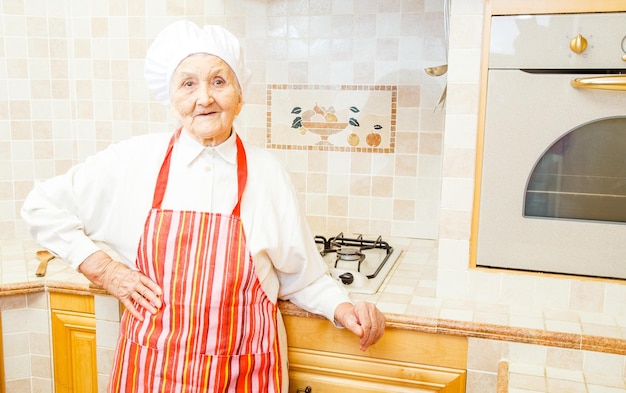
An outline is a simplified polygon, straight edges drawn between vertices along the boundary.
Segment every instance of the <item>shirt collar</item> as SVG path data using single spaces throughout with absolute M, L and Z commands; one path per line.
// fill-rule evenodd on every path
M 206 150 L 212 151 L 217 154 L 230 164 L 236 164 L 237 155 L 236 134 L 234 130 L 226 141 L 217 146 L 204 146 L 194 139 L 183 129 L 180 135 L 177 148 L 184 163 L 188 166 L 190 165 Z

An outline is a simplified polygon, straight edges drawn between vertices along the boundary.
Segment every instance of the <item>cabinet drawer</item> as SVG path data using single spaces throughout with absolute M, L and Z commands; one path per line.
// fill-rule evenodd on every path
M 305 392 L 308 386 L 310 393 L 349 392 L 377 392 L 402 393 L 406 392 L 421 393 L 443 392 L 450 393 L 460 393 L 465 391 L 465 370 L 460 370 L 394 361 L 389 361 L 303 349 L 289 349 L 289 366 L 290 392 Z

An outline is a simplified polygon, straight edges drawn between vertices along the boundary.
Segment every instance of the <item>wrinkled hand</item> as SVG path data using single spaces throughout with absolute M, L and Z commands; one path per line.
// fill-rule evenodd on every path
M 340 324 L 352 332 L 360 338 L 360 349 L 363 351 L 373 344 L 380 340 L 383 335 L 385 327 L 385 316 L 376 308 L 374 304 L 367 302 L 358 302 L 354 305 L 347 303 L 342 303 L 336 308 L 334 316 L 336 322 Z
M 94 284 L 102 287 L 110 294 L 120 300 L 132 315 L 140 320 L 144 319 L 137 306 L 142 307 L 154 315 L 162 305 L 161 297 L 162 291 L 160 287 L 153 281 L 142 273 L 132 269 L 120 262 L 114 261 L 109 255 L 102 251 L 97 251 L 84 260 L 79 266 L 78 270 Z

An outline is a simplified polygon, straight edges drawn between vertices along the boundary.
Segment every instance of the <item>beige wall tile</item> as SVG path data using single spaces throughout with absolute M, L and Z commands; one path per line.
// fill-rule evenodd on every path
M 390 176 L 373 176 L 371 185 L 372 189 L 371 195 L 377 197 L 391 197 L 393 194 L 394 186 L 393 188 L 394 182 L 394 178 Z
M 402 154 L 397 154 L 395 159 L 396 159 L 395 166 L 396 168 L 394 173 L 398 176 L 406 176 L 413 177 L 417 176 L 417 156 L 413 155 Z
M 509 348 L 507 343 L 499 341 L 479 339 L 468 339 L 468 369 L 493 373 L 497 372 L 499 360 L 506 359 L 509 355 Z
M 546 366 L 560 369 L 577 370 L 582 370 L 584 357 L 583 352 L 569 349 L 557 348 L 548 348 L 546 352 Z
M 396 140 L 397 140 L 397 152 L 405 154 L 414 154 L 418 153 L 418 145 L 421 149 L 419 135 L 421 135 L 416 132 L 398 132 Z
M 7 181 L 3 181 L 1 182 L 0 183 L 0 200 L 10 200 L 14 199 L 14 193 L 13 186 L 12 182 Z
M 21 309 L 27 307 L 27 301 L 25 295 L 14 295 L 16 296 L 0 297 L 0 310 L 2 310 L 3 316 L 5 311 L 12 310 Z M 2 333 L 5 333 L 4 329 Z
M 328 190 L 331 195 L 336 195 L 345 196 L 349 195 L 351 184 L 350 175 L 345 173 L 343 174 L 334 174 L 329 177 L 329 183 Z
M 411 200 L 398 200 L 397 198 L 394 202 L 394 206 L 393 211 L 394 215 L 393 219 L 403 221 L 413 221 L 415 217 L 415 202 Z
M 23 58 L 10 58 L 6 60 L 6 73 L 9 78 L 16 78 L 23 79 L 28 78 L 28 69 L 27 65 L 28 63 L 27 59 Z
M 330 195 L 328 198 L 328 215 L 333 216 L 345 217 L 348 206 L 348 200 L 349 200 L 347 196 L 335 195 Z M 343 223 L 348 219 L 344 218 L 343 220 L 339 220 Z
M 30 332 L 29 337 L 30 353 L 35 355 L 50 356 L 51 354 L 50 337 L 50 333 L 40 333 Z
M 12 132 L 13 130 L 13 125 L 21 128 L 15 131 L 16 136 L 21 135 L 25 137 L 27 133 L 27 124 L 23 122 L 19 122 L 19 120 L 26 120 L 30 119 L 31 112 L 30 111 L 30 106 L 28 101 L 20 100 L 16 100 L 9 103 L 9 115 L 12 120 L 17 120 L 17 123 L 12 124 Z
M 328 184 L 328 177 L 326 173 L 312 173 L 307 176 L 307 185 L 306 187 L 307 193 L 323 194 L 327 194 Z
M 488 373 L 469 370 L 467 374 L 466 389 L 466 393 L 494 393 L 496 392 L 495 388 L 497 383 L 497 375 L 494 373 Z
M 442 211 L 439 219 L 440 225 L 440 231 L 439 235 L 448 239 L 468 239 L 470 232 L 470 227 L 472 215 L 471 212 L 464 210 L 453 210 L 447 209 Z
M 570 302 L 569 306 L 574 310 L 593 312 L 603 312 L 605 300 L 604 296 L 605 292 L 605 284 L 601 282 L 585 281 L 573 280 L 571 283 Z
M 42 310 L 47 312 L 49 308 L 48 299 L 48 293 L 44 292 L 29 294 L 27 296 L 28 307 L 32 309 Z
M 34 378 L 51 380 L 52 376 L 52 360 L 50 356 L 31 355 L 30 362 L 31 360 L 31 376 Z
M 5 368 L 5 377 L 7 381 L 11 380 L 18 379 L 30 378 L 31 374 L 30 365 L 30 355 L 26 354 L 25 355 L 13 356 L 5 358 L 4 366 Z M 21 391 L 23 390 L 9 390 L 12 391 Z M 8 382 L 7 384 L 7 390 L 8 388 Z
M 371 176 L 354 174 L 350 176 L 350 194 L 356 196 L 371 196 Z
M 28 355 L 30 352 L 29 334 L 27 331 L 8 334 L 3 334 L 3 348 L 5 357 L 12 357 L 24 355 Z
M 52 379 L 42 378 L 32 378 L 31 383 L 32 388 L 33 390 L 31 391 L 38 393 L 53 393 L 53 384 Z
M 420 107 L 420 94 L 421 90 L 420 86 L 398 86 L 398 107 Z
M 328 203 L 327 196 L 323 194 L 313 194 L 308 196 L 306 204 L 306 213 L 312 215 L 321 215 L 323 216 L 328 214 Z
M 442 135 L 439 133 L 433 133 L 421 132 L 419 135 L 420 142 L 418 152 L 420 154 L 433 155 L 439 157 L 442 152 Z
M 371 154 L 361 153 L 355 153 L 351 154 L 350 161 L 350 165 L 349 172 L 352 174 L 370 174 L 372 166 L 372 159 L 373 159 Z
M 30 36 L 28 39 L 28 52 L 30 57 L 39 58 L 45 58 L 49 57 L 50 53 L 50 41 L 46 38 L 42 38 L 34 36 Z
M 31 378 L 9 379 L 7 374 L 7 378 L 5 387 L 7 391 L 14 392 L 21 392 L 28 393 L 32 392 L 31 387 Z
M 372 227 L 376 222 L 381 221 L 381 226 L 377 226 L 378 230 L 377 231 L 373 231 L 370 233 L 390 233 L 388 232 L 380 232 L 380 229 L 386 220 L 390 220 L 390 217 L 392 217 L 395 210 L 395 205 L 394 201 L 389 198 L 372 197 L 371 200 L 371 214 L 370 212 L 371 222 L 370 227 Z

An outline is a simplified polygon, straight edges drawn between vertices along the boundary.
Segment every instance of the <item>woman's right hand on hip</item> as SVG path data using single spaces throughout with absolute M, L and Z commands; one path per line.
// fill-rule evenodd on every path
M 94 284 L 103 288 L 110 294 L 120 300 L 132 315 L 140 320 L 144 319 L 142 314 L 139 310 L 140 306 L 154 315 L 162 305 L 162 290 L 159 285 L 142 273 L 129 267 L 121 262 L 115 261 L 104 251 L 97 251 L 84 260 L 79 266 L 78 270 L 88 279 Z

